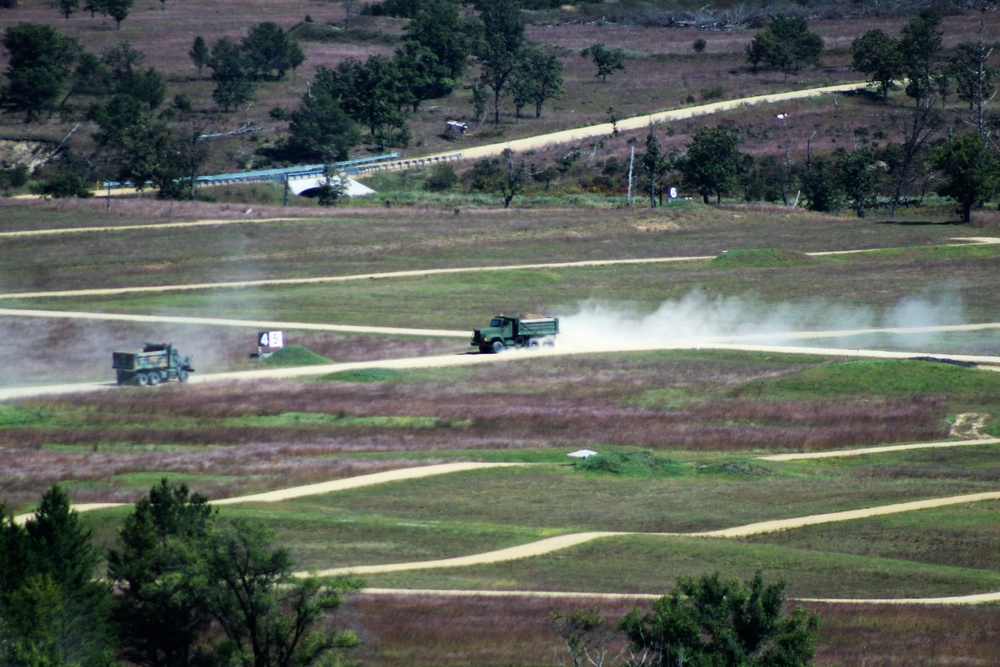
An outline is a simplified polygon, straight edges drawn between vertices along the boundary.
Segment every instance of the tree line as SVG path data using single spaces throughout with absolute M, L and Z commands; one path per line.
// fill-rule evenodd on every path
M 976 40 L 961 43 L 947 58 L 942 47 L 941 15 L 929 8 L 905 25 L 896 39 L 875 28 L 851 43 L 852 65 L 877 85 L 881 102 L 901 140 L 878 142 L 884 135 L 870 136 L 865 127 L 853 132 L 854 148 L 837 150 L 831 155 L 814 157 L 809 150 L 802 165 L 795 167 L 788 149 L 783 160 L 775 156 L 756 158 L 738 150 L 744 132 L 732 122 L 698 130 L 685 150 L 664 152 L 652 126 L 646 139 L 646 151 L 639 156 L 643 181 L 651 206 L 662 200 L 663 187 L 668 178 L 701 196 L 706 204 L 740 190 L 745 200 L 795 204 L 795 192 L 804 194 L 804 204 L 812 210 L 832 212 L 847 208 L 863 218 L 869 210 L 885 208 L 895 215 L 899 207 L 920 202 L 931 191 L 955 201 L 963 221 L 969 222 L 972 210 L 1000 194 L 1000 158 L 995 139 L 1000 119 L 991 109 L 998 69 L 988 64 L 994 46 L 984 43 L 982 25 Z M 804 22 L 778 17 L 747 46 L 748 61 L 789 73 L 818 54 Z M 948 126 L 947 99 L 952 94 L 963 104 L 953 113 L 955 125 Z M 769 49 L 778 48 L 800 51 L 800 56 L 767 55 Z M 898 86 L 904 90 L 901 98 L 891 98 L 889 93 Z M 809 49 L 795 48 L 795 33 Z
M 473 87 L 473 104 L 480 105 L 487 89 L 493 92 L 498 123 L 500 99 L 512 98 L 518 118 L 527 106 L 540 118 L 545 101 L 563 95 L 562 66 L 557 57 L 524 41 L 524 22 L 513 0 L 485 4 L 478 18 L 462 19 L 453 0 L 424 0 L 414 7 L 400 45 L 391 56 L 373 55 L 364 62 L 351 58 L 332 68 L 319 66 L 296 110 L 272 109 L 272 119 L 290 122 L 286 140 L 272 152 L 272 159 L 288 162 L 321 160 L 327 163 L 346 159 L 350 151 L 362 142 L 384 147 L 407 146 L 411 138 L 406 119 L 426 100 L 448 96 L 460 85 L 473 59 L 483 72 Z M 144 55 L 125 41 L 99 54 L 87 53 L 77 41 L 44 24 L 24 23 L 6 29 L 2 41 L 10 56 L 6 71 L 7 85 L 0 89 L 0 104 L 9 111 L 23 113 L 26 124 L 36 122 L 48 114 L 71 110 L 71 99 L 88 98 L 84 118 L 96 125 L 97 154 L 70 156 L 66 150 L 40 192 L 56 196 L 85 195 L 84 183 L 97 178 L 132 182 L 141 188 L 150 183 L 162 198 L 193 197 L 193 182 L 207 155 L 205 141 L 228 133 L 208 131 L 215 120 L 197 111 L 183 94 L 167 101 L 164 76 L 151 67 L 143 69 Z M 195 38 L 188 54 L 200 77 L 207 68 L 215 86 L 211 96 L 223 115 L 254 102 L 258 85 L 293 74 L 306 58 L 296 38 L 271 21 L 252 26 L 241 41 L 221 37 L 210 45 L 201 35 Z
M 323 578 L 293 575 L 293 561 L 287 549 L 275 545 L 273 532 L 251 521 L 221 518 L 202 495 L 163 480 L 135 505 L 123 521 L 114 546 L 102 555 L 93 544 L 93 535 L 72 508 L 67 494 L 57 485 L 45 492 L 37 510 L 21 525 L 0 505 L 0 665 L 7 667 L 108 667 L 124 664 L 154 667 L 345 667 L 358 664 L 348 657 L 359 641 L 353 632 L 332 627 L 329 616 L 363 583 L 354 577 Z M 709 573 L 697 579 L 682 577 L 668 594 L 652 602 L 648 609 L 636 607 L 615 625 L 592 608 L 552 613 L 551 626 L 561 639 L 573 665 L 710 665 L 714 667 L 805 667 L 813 661 L 820 617 L 799 607 L 785 614 L 784 581 L 765 583 L 759 572 L 746 582 Z M 104 562 L 107 575 L 97 578 Z

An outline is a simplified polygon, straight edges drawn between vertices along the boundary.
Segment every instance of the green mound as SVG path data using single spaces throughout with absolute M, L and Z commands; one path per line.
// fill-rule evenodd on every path
M 811 264 L 817 260 L 804 253 L 790 250 L 773 249 L 741 249 L 724 251 L 711 260 L 715 263 L 735 267 L 755 267 L 794 266 Z
M 354 382 L 364 383 L 365 382 L 391 382 L 397 380 L 404 375 L 402 372 L 393 369 L 377 368 L 371 368 L 339 372 L 323 376 L 321 380 L 331 381 Z
M 865 360 L 825 365 L 788 376 L 755 382 L 740 389 L 759 396 L 779 398 L 796 397 L 806 398 L 844 396 L 894 397 L 906 395 L 946 395 L 951 399 L 993 402 L 1000 400 L 1000 374 L 946 363 L 918 360 Z
M 323 357 L 300 345 L 287 345 L 271 354 L 267 357 L 260 360 L 260 364 L 268 366 L 297 366 L 327 364 L 332 363 L 332 360 Z
M 683 475 L 691 469 L 689 464 L 660 457 L 648 451 L 622 452 L 600 453 L 578 461 L 574 466 L 576 470 L 594 473 L 603 473 L 634 477 L 671 477 Z

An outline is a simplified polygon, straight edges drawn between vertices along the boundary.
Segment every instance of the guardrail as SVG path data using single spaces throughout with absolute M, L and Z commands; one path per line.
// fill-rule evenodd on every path
M 325 173 L 328 165 L 324 164 L 313 164 L 281 168 L 258 170 L 225 174 L 198 176 L 195 184 L 202 185 L 217 185 L 238 182 L 283 181 L 320 176 Z M 339 172 L 355 173 L 365 165 L 377 164 L 384 161 L 393 160 L 400 157 L 399 152 L 332 163 L 328 166 Z M 99 189 L 127 187 L 135 187 L 131 182 L 122 182 L 106 181 L 99 184 Z
M 365 175 L 382 171 L 390 171 L 429 166 L 440 163 L 458 160 L 462 159 L 462 153 L 457 153 L 404 160 L 394 161 L 359 167 L 357 171 L 353 171 L 344 170 L 349 174 Z

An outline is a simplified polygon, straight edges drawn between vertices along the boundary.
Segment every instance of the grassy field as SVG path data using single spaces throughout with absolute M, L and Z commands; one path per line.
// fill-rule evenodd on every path
M 905 351 L 915 356 L 1000 355 L 997 330 L 867 334 L 797 340 L 790 332 L 1000 322 L 1000 245 L 955 244 L 957 238 L 1000 236 L 1000 213 L 978 210 L 972 225 L 957 225 L 950 205 L 929 197 L 925 206 L 861 220 L 774 206 L 674 204 L 624 209 L 621 200 L 580 185 L 626 157 L 633 134 L 590 144 L 555 146 L 529 157 L 544 165 L 580 149 L 574 179 L 515 198 L 516 210 L 499 210 L 495 196 L 422 192 L 423 171 L 370 178 L 380 198 L 327 211 L 301 200 L 282 207 L 280 191 L 263 186 L 217 190 L 213 202 L 159 202 L 152 198 L 58 201 L 0 199 L 0 307 L 472 331 L 496 313 L 538 312 L 561 317 L 563 344 L 689 340 L 682 350 L 580 354 L 529 360 L 512 353 L 486 365 L 419 370 L 365 369 L 313 378 L 138 387 L 0 402 L 0 498 L 9 512 L 29 512 L 49 485 L 62 484 L 75 502 L 133 503 L 164 477 L 218 499 L 403 468 L 455 461 L 514 462 L 524 467 L 472 471 L 272 503 L 224 506 L 220 511 L 271 526 L 303 570 L 398 563 L 476 554 L 585 530 L 623 532 L 547 555 L 491 565 L 368 575 L 368 586 L 423 589 L 582 593 L 569 598 L 362 593 L 352 597 L 336 622 L 355 630 L 363 641 L 354 656 L 375 667 L 499 667 L 564 664 L 567 660 L 548 614 L 594 604 L 614 622 L 642 599 L 592 598 L 585 593 L 661 594 L 680 576 L 709 572 L 785 579 L 794 598 L 914 598 L 999 592 L 997 501 L 966 503 L 736 539 L 698 538 L 687 534 L 777 519 L 998 490 L 997 444 L 787 462 L 764 461 L 768 454 L 956 440 L 949 428 L 965 413 L 984 414 L 983 435 L 1000 436 L 1000 372 L 921 360 L 854 360 L 815 354 L 709 350 L 698 343 L 713 338 Z M 528 37 L 561 56 L 568 94 L 535 118 L 472 127 L 466 146 L 607 121 L 609 106 L 621 117 L 719 99 L 853 80 L 847 47 L 873 20 L 819 19 L 809 22 L 825 39 L 824 66 L 786 82 L 776 74 L 750 75 L 741 54 L 754 32 L 616 24 L 622 4 L 529 14 Z M 121 28 L 80 13 L 66 21 L 44 2 L 0 10 L 0 29 L 32 19 L 51 23 L 95 53 L 126 38 L 208 117 L 212 84 L 198 78 L 185 53 L 196 35 L 241 37 L 261 17 L 301 30 L 307 16 L 337 37 L 304 41 L 307 61 L 294 78 L 263 86 L 253 107 L 217 119 L 219 130 L 251 121 L 266 130 L 214 150 L 210 171 L 262 166 L 257 148 L 277 142 L 285 128 L 268 114 L 273 107 L 293 108 L 316 67 L 394 49 L 403 24 L 395 19 L 367 19 L 341 31 L 342 4 L 312 1 L 138 2 Z M 201 374 L 254 369 L 257 327 L 0 315 L 0 386 L 111 380 L 110 351 L 137 349 L 144 340 L 174 341 Z M 1000 664 L 1000 616 L 996 605 L 946 607 L 808 601 L 823 617 L 817 666 L 922 667 Z M 883 106 L 865 94 L 748 109 L 661 129 L 665 145 L 680 148 L 701 124 L 730 119 L 742 128 L 743 150 L 757 155 L 830 151 L 893 129 Z M 367 361 L 470 353 L 463 338 L 320 332 L 287 326 L 301 363 Z M 460 148 L 440 135 L 444 119 L 470 119 L 469 92 L 463 89 L 413 115 L 410 156 Z M 72 112 L 32 127 L 9 115 L 0 117 L 0 139 L 61 140 L 79 119 Z M 578 51 L 597 42 L 629 48 L 627 70 L 602 83 Z M 949 13 L 943 27 L 948 48 L 974 33 L 981 16 L 994 31 L 1000 12 Z M 103 548 L 112 545 L 129 507 L 83 514 Z M 505 269 L 501 267 L 653 258 L 682 261 Z M 602 453 L 590 466 L 573 466 L 566 454 L 585 447 Z M 435 269 L 430 275 L 342 281 L 349 276 Z M 879 27 L 895 35 L 907 19 L 879 17 Z M 71 145 L 90 151 L 89 132 L 80 131 Z M 113 287 L 119 294 L 52 294 Z M 263 280 L 301 281 L 279 286 L 229 283 Z M 702 55 L 690 48 L 698 36 L 708 41 Z M 206 219 L 228 224 L 172 226 Z M 221 284 L 180 291 L 169 285 Z
M 996 490 L 996 445 L 780 463 L 759 460 L 762 454 L 949 440 L 949 427 L 962 412 L 987 414 L 985 432 L 997 435 L 1000 375 L 990 371 L 916 360 L 839 360 L 818 355 L 686 350 L 578 355 L 444 369 L 351 371 L 308 380 L 177 385 L 22 400 L 0 405 L 0 488 L 9 511 L 29 511 L 48 485 L 62 483 L 76 502 L 134 502 L 163 476 L 217 499 L 410 466 L 465 460 L 529 463 L 528 467 L 463 473 L 276 503 L 222 508 L 273 527 L 304 569 L 399 563 L 474 554 L 579 531 L 632 531 L 543 556 L 499 564 L 367 576 L 372 587 L 661 594 L 681 575 L 717 570 L 728 576 L 784 577 L 792 596 L 846 598 L 946 596 L 997 591 L 995 502 L 975 503 L 734 540 L 695 538 L 683 534 L 768 520 Z M 998 321 L 994 283 L 998 246 L 950 246 L 955 237 L 989 235 L 989 229 L 946 225 L 930 211 L 906 224 L 748 207 L 684 207 L 647 212 L 584 210 L 451 213 L 344 210 L 299 221 L 13 237 L 2 246 L 4 293 L 120 287 L 599 259 L 707 257 L 673 263 L 499 271 L 276 287 L 0 300 L 3 307 L 472 329 L 495 311 L 532 310 L 561 315 L 566 338 L 595 329 L 608 337 L 771 332 L 779 319 L 787 330 Z M 563 660 L 546 615 L 584 600 L 359 596 L 350 603 L 341 618 L 365 640 L 357 655 L 376 665 L 551 665 Z M 0 350 L 9 383 L 109 379 L 107 353 L 147 339 L 181 342 L 200 373 L 260 367 L 249 360 L 256 328 L 4 317 Z M 940 665 L 953 658 L 981 661 L 996 632 L 991 610 L 965 607 L 936 616 L 911 607 L 809 605 L 824 613 L 819 665 Z M 288 330 L 300 357 L 347 361 L 468 352 L 464 339 L 351 335 Z M 113 226 L 202 219 L 227 213 L 206 204 L 157 217 L 141 204 L 105 215 L 93 202 L 12 204 L 11 230 L 47 230 L 113 221 Z M 995 330 L 927 336 L 878 335 L 813 341 L 948 353 L 998 354 Z M 84 514 L 101 544 L 110 545 L 128 508 Z M 584 447 L 603 452 L 606 462 L 589 471 L 568 466 L 567 453 Z M 518 644 L 480 637 L 484 625 L 502 630 L 532 625 Z M 612 619 L 638 601 L 598 601 Z M 881 649 L 893 639 L 909 647 L 883 659 Z M 819 257 L 803 253 L 840 250 L 863 252 Z M 962 624 L 980 621 L 978 635 Z

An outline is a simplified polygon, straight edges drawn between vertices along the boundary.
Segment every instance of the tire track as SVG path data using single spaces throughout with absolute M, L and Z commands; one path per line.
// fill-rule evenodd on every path
M 0 293 L 0 299 L 26 299 L 98 296 L 112 296 L 141 293 L 157 293 L 171 291 L 189 291 L 211 289 L 235 289 L 253 287 L 284 286 L 350 282 L 368 280 L 379 280 L 501 271 L 546 270 L 565 268 L 577 268 L 668 263 L 711 260 L 716 256 L 687 256 L 675 257 L 635 258 L 485 266 L 479 267 L 459 267 L 413 270 L 305 278 L 282 278 L 224 282 L 163 285 L 29 292 Z M 949 245 L 969 245 L 968 241 L 980 244 L 1000 244 L 1000 238 L 990 237 L 966 237 L 952 240 L 961 241 Z M 871 250 L 849 250 L 845 251 L 826 251 L 802 253 L 811 256 L 863 253 Z

